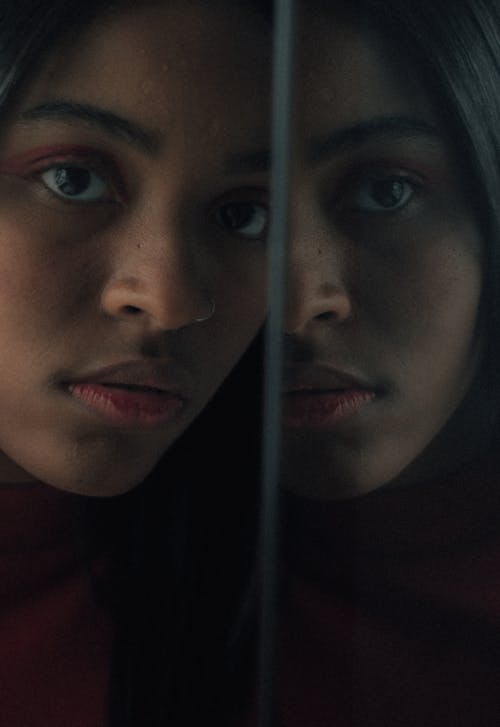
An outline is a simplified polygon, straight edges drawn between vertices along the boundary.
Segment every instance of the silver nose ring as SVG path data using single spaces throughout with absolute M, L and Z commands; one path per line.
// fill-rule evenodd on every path
M 210 303 L 211 307 L 210 311 L 207 316 L 196 318 L 194 322 L 199 323 L 205 322 L 211 319 L 214 315 L 216 307 L 215 302 L 213 298 L 210 298 Z

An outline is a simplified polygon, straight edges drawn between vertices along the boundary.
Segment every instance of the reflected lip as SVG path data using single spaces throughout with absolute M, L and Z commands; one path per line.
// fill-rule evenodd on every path
M 185 407 L 187 403 L 186 385 L 176 366 L 171 363 L 140 360 L 124 362 L 95 370 L 64 381 L 63 386 L 73 399 L 112 425 L 122 427 L 138 426 L 152 427 L 173 422 Z
M 292 428 L 308 427 L 317 428 L 332 428 L 371 402 L 382 393 L 381 389 L 361 376 L 328 365 L 298 365 L 285 367 L 284 384 L 283 421 L 286 426 Z
M 380 387 L 376 386 L 361 376 L 327 365 L 291 365 L 285 367 L 284 376 L 284 394 L 317 390 L 337 391 L 350 389 L 365 390 L 380 393 Z

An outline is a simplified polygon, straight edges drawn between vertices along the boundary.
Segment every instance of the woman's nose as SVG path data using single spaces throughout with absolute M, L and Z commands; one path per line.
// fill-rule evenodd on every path
M 294 234 L 289 254 L 286 317 L 285 322 L 287 334 L 302 333 L 306 327 L 316 323 L 342 323 L 352 316 L 352 302 L 346 279 L 348 265 L 344 246 L 323 230 L 316 230 L 301 226 L 300 235 L 298 230 Z
M 209 320 L 214 315 L 215 303 L 207 282 L 208 271 L 203 269 L 208 261 L 194 249 L 194 242 L 186 238 L 179 229 L 160 229 L 156 231 L 148 224 L 149 229 L 130 231 L 120 240 L 114 258 L 113 269 L 101 293 L 101 309 L 109 315 L 120 320 L 143 319 L 149 327 L 164 330 L 174 330 Z

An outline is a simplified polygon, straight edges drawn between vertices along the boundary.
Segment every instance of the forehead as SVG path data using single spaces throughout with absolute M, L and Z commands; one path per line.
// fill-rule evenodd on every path
M 213 110 L 214 123 L 235 122 L 237 112 L 240 123 L 249 116 L 255 126 L 259 125 L 257 109 L 266 105 L 269 73 L 269 29 L 264 19 L 247 5 L 218 1 L 213 3 L 173 0 L 173 2 L 138 5 L 100 18 L 77 36 L 64 39 L 54 50 L 26 90 L 29 102 L 34 104 L 56 97 L 72 97 L 109 108 L 125 116 L 132 116 L 146 126 L 172 128 L 177 123 L 185 124 L 187 116 L 203 119 Z
M 417 115 L 431 123 L 436 122 L 436 112 L 415 68 L 392 48 L 388 48 L 376 33 L 360 23 L 359 27 L 336 16 L 334 12 L 326 10 L 305 10 L 301 16 L 299 46 L 299 101 L 303 123 L 308 127 L 330 127 L 333 119 L 337 126 L 349 126 L 370 117 L 391 114 Z

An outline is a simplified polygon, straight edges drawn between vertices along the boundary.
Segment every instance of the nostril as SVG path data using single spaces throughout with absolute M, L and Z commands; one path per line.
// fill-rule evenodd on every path
M 134 315 L 141 313 L 141 309 L 138 307 L 131 305 L 125 305 L 123 308 L 124 313 Z
M 329 311 L 328 312 L 324 312 L 315 316 L 316 320 L 325 321 L 329 321 L 335 318 L 336 318 L 336 316 L 333 312 Z

